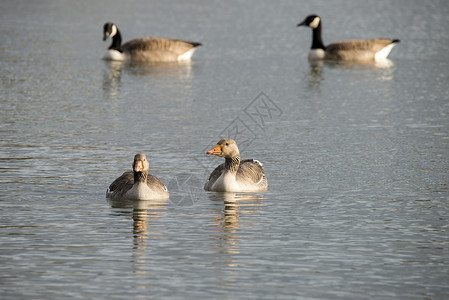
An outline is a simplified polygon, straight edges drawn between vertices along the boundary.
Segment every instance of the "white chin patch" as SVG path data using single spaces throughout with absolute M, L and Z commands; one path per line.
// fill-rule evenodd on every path
M 111 38 L 115 36 L 117 32 L 117 28 L 115 24 L 112 26 L 112 31 L 109 36 Z
M 313 30 L 314 29 L 318 27 L 320 23 L 320 19 L 319 17 L 315 17 L 313 21 L 309 24 L 309 28 L 310 26 Z

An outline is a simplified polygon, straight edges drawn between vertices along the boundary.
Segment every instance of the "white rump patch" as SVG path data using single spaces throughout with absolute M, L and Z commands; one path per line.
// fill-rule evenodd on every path
M 180 61 L 186 61 L 190 60 L 196 49 L 197 48 L 193 48 L 189 50 L 183 54 L 178 56 L 177 60 Z
M 392 43 L 388 45 L 381 50 L 376 53 L 375 56 L 375 60 L 386 59 L 394 46 L 396 45 L 396 43 Z
M 325 55 L 325 51 L 324 50 L 319 48 L 320 49 L 311 49 L 308 55 L 308 59 L 311 60 L 320 60 L 324 59 Z
M 318 27 L 320 23 L 320 17 L 315 17 L 314 19 L 309 25 L 310 28 L 314 29 Z
M 263 166 L 263 165 L 260 161 L 253 159 L 253 162 L 261 166 L 262 168 Z
M 259 184 L 264 180 L 265 176 L 266 175 L 263 175 L 260 180 L 255 184 L 257 185 Z

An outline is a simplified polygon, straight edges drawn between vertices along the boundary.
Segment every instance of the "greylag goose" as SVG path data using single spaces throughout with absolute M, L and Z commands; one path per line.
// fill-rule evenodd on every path
M 104 26 L 104 35 L 103 40 L 112 39 L 112 43 L 103 59 L 108 60 L 122 61 L 127 60 L 153 62 L 167 62 L 186 61 L 190 60 L 197 47 L 202 43 L 184 41 L 182 40 L 168 39 L 157 37 L 147 37 L 134 39 L 122 45 L 121 36 L 120 32 L 115 24 L 111 23 L 106 23 Z
M 239 150 L 235 141 L 231 139 L 221 139 L 214 148 L 207 152 L 206 154 L 219 156 L 225 158 L 225 162 L 214 169 L 204 187 L 205 190 L 219 192 L 255 192 L 267 190 L 268 183 L 261 163 L 257 160 L 249 159 L 241 160 L 240 157 Z
M 149 168 L 149 163 L 144 154 L 136 154 L 134 158 L 133 167 L 133 171 L 127 171 L 111 183 L 106 193 L 106 197 L 113 199 L 149 200 L 158 199 L 169 199 L 169 194 L 167 188 L 158 178 L 152 175 L 148 174 Z
M 320 16 L 314 15 L 310 15 L 302 22 L 296 26 L 307 26 L 312 28 L 312 45 L 308 56 L 309 60 L 318 60 L 322 59 L 329 60 L 377 60 L 386 59 L 392 49 L 400 41 L 397 39 L 380 38 L 367 40 L 351 40 L 335 42 L 326 46 L 323 43 L 321 33 L 322 25 Z

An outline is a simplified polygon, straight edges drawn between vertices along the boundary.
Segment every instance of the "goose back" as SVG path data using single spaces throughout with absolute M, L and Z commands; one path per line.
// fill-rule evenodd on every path
M 156 37 L 146 37 L 144 38 L 134 39 L 122 45 L 122 50 L 129 55 L 131 60 L 136 61 L 156 61 L 165 62 L 176 61 L 184 54 L 201 45 L 201 43 L 190 42 L 179 40 L 168 39 Z M 190 59 L 191 55 L 187 58 Z
M 262 165 L 259 161 L 251 159 L 246 159 L 241 163 L 237 172 L 236 177 L 237 181 L 242 182 L 246 182 L 249 184 L 255 184 L 261 187 L 267 187 L 267 182 L 265 174 Z
M 353 40 L 341 41 L 330 44 L 326 46 L 325 59 L 342 60 L 370 60 L 376 58 L 376 54 L 384 49 L 390 45 L 395 44 L 396 40 L 387 39 L 383 38 L 376 38 L 378 39 L 364 40 Z M 390 52 L 392 47 L 388 50 L 390 50 Z

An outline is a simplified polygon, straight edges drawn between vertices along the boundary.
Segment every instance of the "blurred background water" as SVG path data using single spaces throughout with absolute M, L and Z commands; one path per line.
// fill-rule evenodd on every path
M 0 130 L 0 290 L 2 299 L 108 298 L 113 299 L 173 298 L 258 299 L 443 299 L 449 297 L 448 189 L 449 149 L 449 53 L 449 7 L 445 1 L 231 1 L 18 1 L 0 2 L 1 125 Z M 101 59 L 109 44 L 102 41 L 102 25 L 108 21 L 116 22 L 124 40 L 150 35 L 203 42 L 190 64 L 137 64 L 106 62 Z M 312 12 L 322 16 L 324 44 L 344 39 L 386 37 L 402 39 L 390 54 L 390 66 L 321 64 L 310 64 L 306 59 L 311 42 L 311 30 L 295 26 Z M 243 157 L 262 160 L 269 182 L 269 192 L 257 194 L 218 194 L 201 190 L 210 169 L 223 161 L 203 153 L 222 137 L 236 138 Z M 165 182 L 172 193 L 166 202 L 108 202 L 105 198 L 106 187 L 125 170 L 130 169 L 133 156 L 140 151 L 150 156 L 150 172 Z

